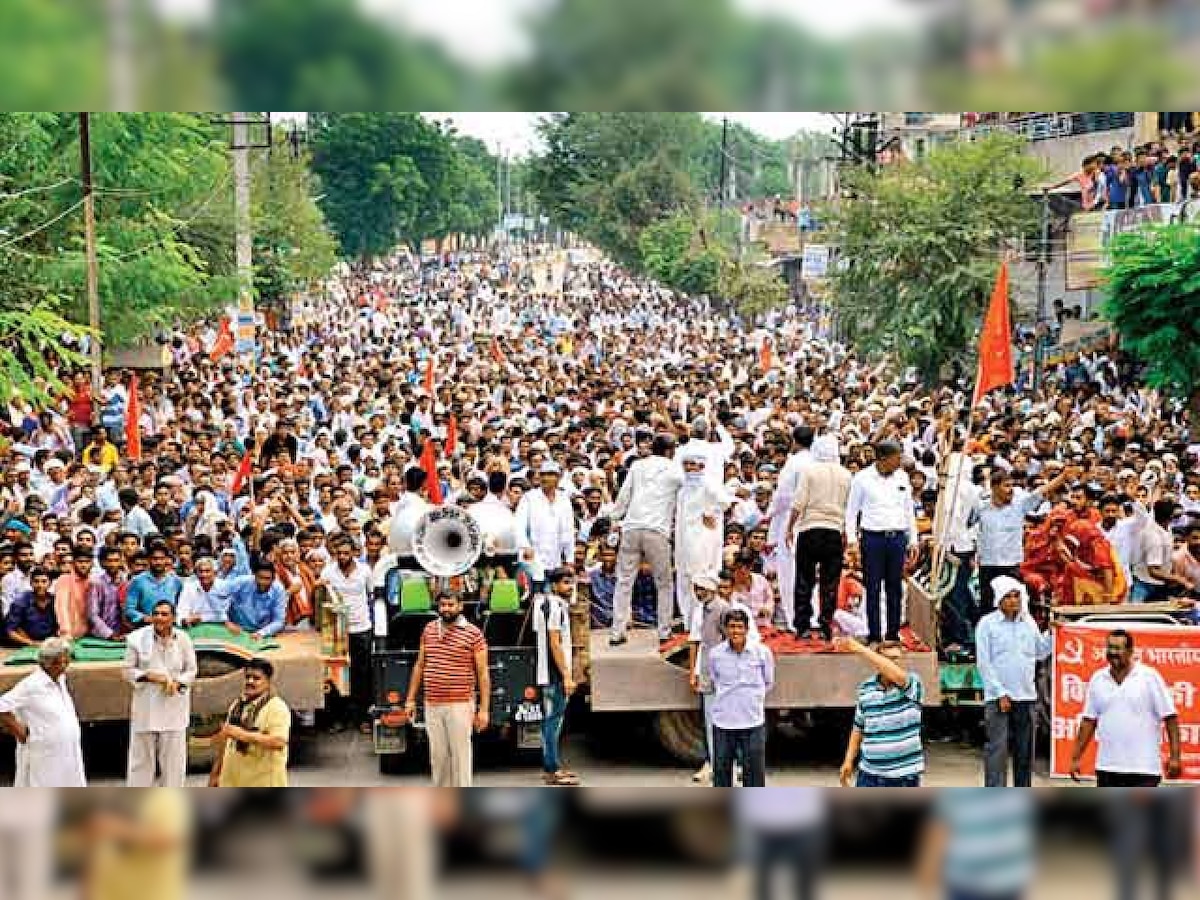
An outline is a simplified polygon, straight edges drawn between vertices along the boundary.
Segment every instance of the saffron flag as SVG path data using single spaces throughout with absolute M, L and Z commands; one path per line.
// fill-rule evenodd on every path
M 433 439 L 425 440 L 420 460 L 420 464 L 427 477 L 426 483 L 430 502 L 439 506 L 443 501 L 441 486 L 437 470 L 437 455 L 435 451 Z
M 231 326 L 230 317 L 222 317 L 217 337 L 209 353 L 209 357 L 212 362 L 217 362 L 227 354 L 232 351 L 235 345 L 235 341 Z
M 493 338 L 490 349 L 492 357 L 495 363 L 501 366 L 505 366 L 506 360 L 497 340 Z
M 1007 260 L 1001 266 L 984 321 L 980 339 L 977 378 L 973 403 L 978 403 L 983 396 L 996 388 L 1011 385 L 1014 381 L 1014 364 L 1009 311 Z
M 773 350 L 770 337 L 764 337 L 760 352 L 759 362 L 761 371 L 765 373 L 769 371 L 773 364 Z
M 125 413 L 124 432 L 126 444 L 125 450 L 126 454 L 130 459 L 137 460 L 142 457 L 142 449 L 140 435 L 140 420 L 141 410 L 138 380 L 136 373 L 131 376 Z
M 434 389 L 434 361 L 433 356 L 431 353 L 427 358 L 423 384 L 424 389 L 427 394 L 432 394 Z
M 448 457 L 452 457 L 456 452 L 458 440 L 458 425 L 456 416 L 452 412 L 447 427 L 447 431 L 445 445 L 445 452 Z
M 232 481 L 230 490 L 231 496 L 237 496 L 246 480 L 250 477 L 252 460 L 252 453 L 247 449 L 242 459 Z

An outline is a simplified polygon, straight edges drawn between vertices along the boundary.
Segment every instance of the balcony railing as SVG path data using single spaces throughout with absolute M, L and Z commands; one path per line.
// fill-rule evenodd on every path
M 1009 117 L 1001 121 L 987 121 L 966 129 L 971 134 L 981 134 L 1000 129 L 1011 131 L 1023 135 L 1033 142 L 1131 128 L 1135 125 L 1135 114 L 1131 112 L 1080 112 L 1076 113 L 1031 113 Z

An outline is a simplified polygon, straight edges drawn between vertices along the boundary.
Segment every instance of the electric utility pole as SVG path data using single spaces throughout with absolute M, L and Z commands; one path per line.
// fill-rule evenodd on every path
M 100 334 L 101 319 L 98 286 L 98 266 L 96 248 L 94 193 L 92 177 L 90 129 L 90 114 L 82 111 L 79 115 L 80 137 L 81 181 L 83 189 L 86 267 L 86 287 L 90 326 L 93 332 L 89 339 L 89 347 L 91 363 L 91 377 L 93 397 L 99 398 L 102 387 L 102 350 Z

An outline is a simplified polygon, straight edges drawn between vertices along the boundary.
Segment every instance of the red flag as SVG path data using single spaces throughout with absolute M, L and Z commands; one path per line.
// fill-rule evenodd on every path
M 458 425 L 456 416 L 452 413 L 449 419 L 445 444 L 445 452 L 448 457 L 452 457 L 456 451 L 458 440 Z
M 493 338 L 491 345 L 491 354 L 494 361 L 499 365 L 504 366 L 506 363 L 506 359 L 500 348 L 498 341 Z
M 235 342 L 231 327 L 230 317 L 222 317 L 217 337 L 209 353 L 210 361 L 217 362 L 234 348 Z
M 433 439 L 429 438 L 425 441 L 420 460 L 421 467 L 426 474 L 428 491 L 430 502 L 439 506 L 443 501 L 441 486 L 437 470 L 437 455 L 435 451 Z
M 765 373 L 770 370 L 773 364 L 773 353 L 771 341 L 770 337 L 764 337 L 760 353 L 759 363 L 761 370 Z
M 977 380 L 973 403 L 977 403 L 985 394 L 998 387 L 1010 385 L 1014 382 L 1014 366 L 1008 298 L 1008 269 L 1006 260 L 1001 266 L 984 321 L 980 338 Z
M 434 389 L 434 361 L 433 356 L 431 353 L 427 358 L 423 384 L 425 390 L 427 394 L 432 394 Z
M 132 375 L 128 390 L 128 399 L 126 405 L 124 428 L 124 432 L 126 444 L 126 455 L 131 459 L 136 460 L 141 458 L 142 450 L 140 435 L 140 420 L 141 410 L 138 380 L 136 373 Z
M 231 496 L 237 496 L 246 480 L 250 477 L 252 462 L 252 455 L 250 451 L 246 451 L 241 461 L 232 481 L 230 491 Z

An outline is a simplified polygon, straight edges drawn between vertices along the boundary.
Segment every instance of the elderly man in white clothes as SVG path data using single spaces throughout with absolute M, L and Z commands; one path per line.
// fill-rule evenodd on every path
M 793 501 L 804 469 L 813 462 L 812 450 L 815 434 L 811 427 L 802 425 L 795 428 L 792 435 L 794 451 L 787 460 L 779 477 L 770 507 L 771 520 L 768 542 L 773 549 L 775 567 L 779 578 L 780 604 L 785 628 L 790 631 L 809 632 L 811 623 L 807 621 L 796 622 L 797 593 L 796 558 L 789 528 Z M 801 599 L 801 605 L 811 606 L 812 585 L 810 583 L 807 597 Z
M 684 481 L 678 492 L 675 517 L 674 555 L 677 603 L 684 622 L 691 624 L 695 605 L 694 580 L 700 575 L 718 572 L 721 568 L 723 544 L 722 526 L 723 514 L 733 498 L 719 485 L 714 485 L 706 476 L 707 454 L 687 444 L 680 451 Z
M 184 787 L 187 763 L 187 732 L 190 716 L 190 692 L 198 673 L 197 659 L 191 639 L 185 632 L 175 627 L 175 611 L 169 602 L 159 601 L 152 609 L 149 625 L 132 632 L 126 640 L 123 675 L 132 688 L 127 782 L 129 787 L 153 787 L 157 783 L 164 787 Z
M 52 638 L 42 643 L 38 653 L 38 668 L 0 698 L 0 727 L 17 740 L 15 787 L 84 787 L 86 783 L 81 744 L 81 729 L 73 701 L 67 687 L 65 674 L 70 664 L 70 644 L 63 639 Z

